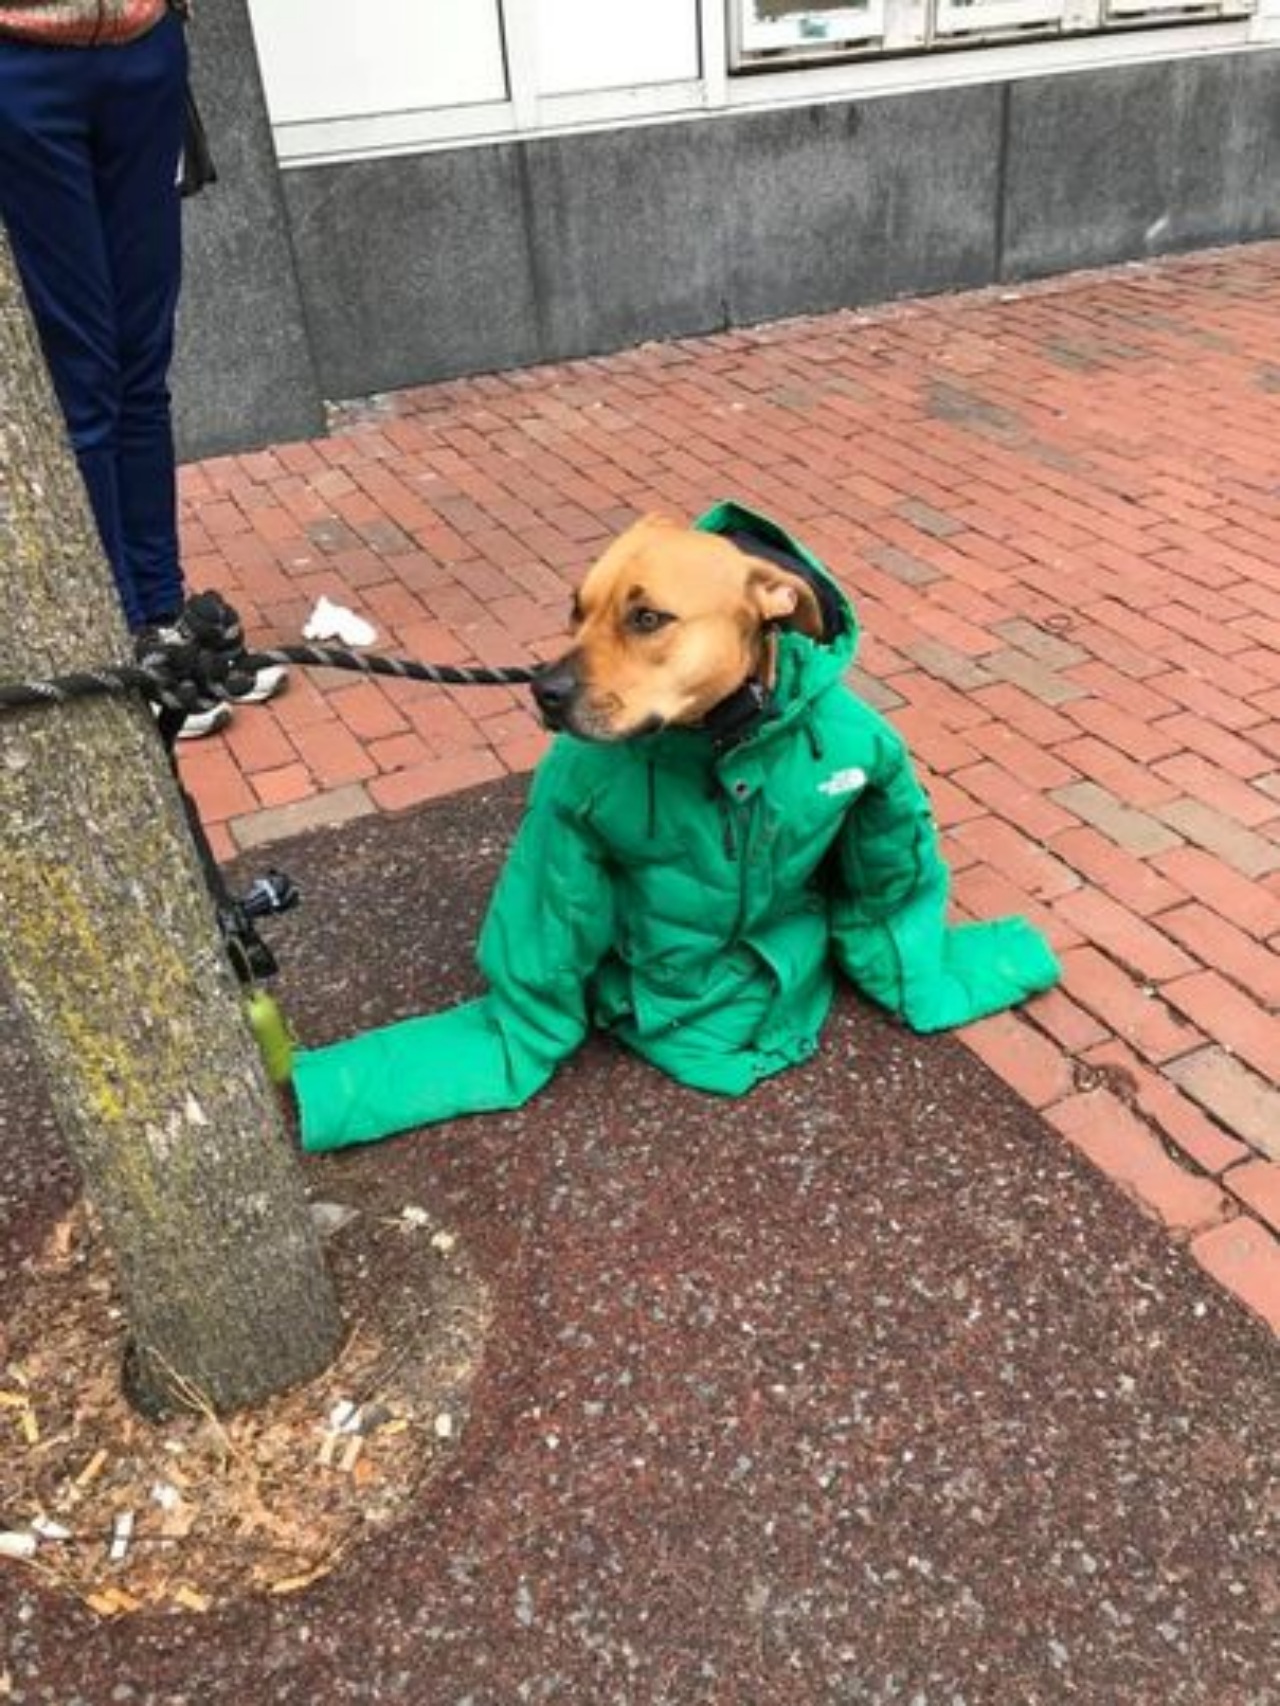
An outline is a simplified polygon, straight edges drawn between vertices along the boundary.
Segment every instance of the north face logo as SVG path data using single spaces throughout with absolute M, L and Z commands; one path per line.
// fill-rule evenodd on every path
M 835 797 L 859 791 L 865 787 L 867 782 L 867 775 L 862 769 L 854 767 L 838 771 L 817 785 L 818 791 L 830 797 Z

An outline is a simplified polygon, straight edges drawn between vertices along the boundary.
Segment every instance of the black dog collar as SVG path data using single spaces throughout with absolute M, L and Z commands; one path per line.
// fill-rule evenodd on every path
M 771 690 L 759 679 L 752 677 L 709 711 L 698 726 L 709 735 L 717 752 L 723 752 L 739 744 L 753 733 L 758 725 L 774 713 L 774 702 Z

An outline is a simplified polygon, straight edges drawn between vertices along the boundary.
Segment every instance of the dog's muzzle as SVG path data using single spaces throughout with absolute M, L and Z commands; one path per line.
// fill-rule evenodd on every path
M 545 666 L 536 673 L 531 684 L 532 693 L 544 723 L 550 730 L 561 730 L 565 728 L 569 711 L 579 690 L 580 685 L 576 671 L 569 660 L 560 660 Z

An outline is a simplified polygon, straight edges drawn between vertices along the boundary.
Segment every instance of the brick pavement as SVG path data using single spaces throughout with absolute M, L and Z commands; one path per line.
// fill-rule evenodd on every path
M 855 684 L 902 728 L 931 787 L 964 913 L 1022 910 L 1043 923 L 1065 961 L 1064 987 L 1022 1010 L 969 1027 L 963 1039 L 1255 1311 L 1280 1328 L 1280 349 L 1280 244 L 1271 243 L 997 291 L 800 320 L 563 365 L 423 388 L 336 412 L 332 437 L 189 466 L 182 475 L 184 541 L 192 584 L 217 586 L 240 606 L 255 640 L 293 639 L 319 593 L 357 607 L 378 625 L 383 647 L 433 661 L 519 662 L 551 653 L 561 641 L 569 587 L 609 536 L 650 507 L 690 516 L 727 494 L 775 513 L 842 574 L 866 629 Z M 226 735 L 185 749 L 182 763 L 222 853 L 368 812 L 391 811 L 534 764 L 544 742 L 521 693 L 496 688 L 449 691 L 320 672 L 298 676 L 275 707 L 240 712 Z

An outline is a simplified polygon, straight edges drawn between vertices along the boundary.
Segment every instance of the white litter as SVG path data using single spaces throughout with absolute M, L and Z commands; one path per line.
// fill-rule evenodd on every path
M 113 1533 L 108 1555 L 109 1562 L 114 1563 L 123 1562 L 128 1552 L 133 1533 L 134 1523 L 134 1515 L 130 1510 L 117 1514 L 113 1527 Z
M 323 1201 L 319 1201 L 311 1203 L 311 1213 L 313 1224 L 321 1237 L 328 1237 L 343 1229 L 357 1217 L 359 1211 L 346 1205 Z
M 360 1424 L 360 1407 L 350 1400 L 343 1399 L 333 1407 L 328 1417 L 327 1429 L 330 1433 L 337 1434 L 358 1432 Z
M 348 608 L 334 603 L 322 594 L 318 599 L 302 631 L 305 638 L 317 642 L 335 639 L 348 646 L 369 646 L 377 639 L 377 631 L 367 620 Z
M 64 1542 L 72 1538 L 71 1530 L 52 1519 L 42 1515 L 35 1518 L 30 1525 L 33 1533 L 43 1540 L 51 1542 Z
M 0 1533 L 0 1556 L 15 1559 L 29 1559 L 35 1556 L 38 1544 L 36 1536 L 30 1532 L 6 1531 Z

